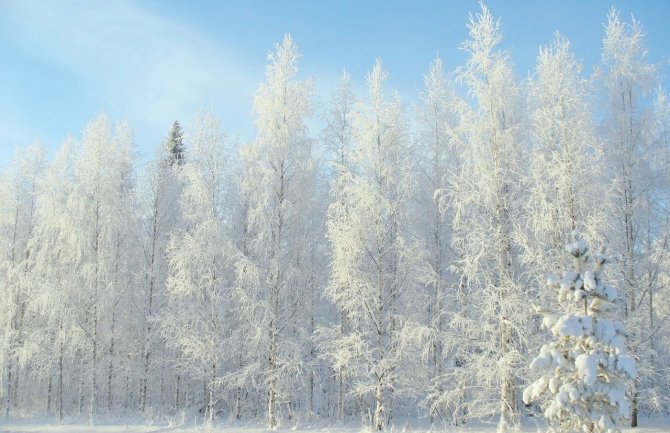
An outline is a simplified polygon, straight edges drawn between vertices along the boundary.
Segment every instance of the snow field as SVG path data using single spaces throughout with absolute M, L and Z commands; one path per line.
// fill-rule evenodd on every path
M 199 425 L 195 426 L 146 425 L 139 422 L 118 423 L 93 426 L 84 423 L 62 424 L 45 420 L 11 420 L 7 422 L 0 422 L 0 433 L 169 433 L 264 433 L 272 431 L 260 426 L 216 424 L 212 427 Z M 401 433 L 436 433 L 440 432 L 451 433 L 492 433 L 496 431 L 496 424 L 483 424 L 474 422 L 462 427 L 437 427 L 432 429 L 428 427 L 392 426 L 386 431 Z M 367 433 L 371 430 L 352 425 L 346 426 L 299 426 L 279 428 L 275 432 L 282 433 Z M 670 417 L 657 417 L 653 418 L 641 418 L 639 428 L 624 428 L 621 433 L 665 433 L 670 432 Z M 530 421 L 520 432 L 527 433 L 540 433 L 544 431 Z

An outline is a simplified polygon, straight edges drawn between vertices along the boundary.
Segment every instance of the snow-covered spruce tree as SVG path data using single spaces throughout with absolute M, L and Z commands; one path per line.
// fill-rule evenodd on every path
M 522 171 L 521 101 L 518 86 L 514 79 L 509 54 L 495 50 L 501 38 L 499 23 L 482 4 L 482 12 L 471 18 L 469 28 L 471 38 L 462 45 L 469 57 L 464 67 L 459 70 L 459 77 L 466 86 L 474 106 L 463 110 L 459 127 L 462 132 L 458 150 L 461 156 L 460 169 L 450 180 L 447 210 L 453 213 L 454 243 L 458 256 L 454 268 L 463 283 L 462 293 L 467 303 L 453 318 L 451 325 L 455 335 L 460 335 L 462 348 L 458 383 L 467 384 L 468 400 L 467 410 L 471 416 L 488 416 L 499 414 L 498 432 L 504 433 L 520 423 L 519 383 L 524 374 L 523 355 L 528 332 L 527 291 L 523 282 L 516 237 L 522 213 L 522 186 L 518 176 Z
M 226 366 L 227 339 L 234 325 L 230 308 L 233 283 L 233 261 L 235 253 L 229 242 L 227 196 L 230 183 L 226 177 L 226 165 L 227 161 L 226 136 L 222 133 L 218 119 L 213 114 L 204 114 L 196 120 L 190 142 L 191 150 L 180 172 L 184 184 L 180 200 L 185 226 L 184 233 L 174 234 L 170 240 L 168 251 L 170 273 L 167 283 L 167 300 L 159 318 L 162 332 L 169 346 L 179 351 L 179 367 L 188 372 L 191 378 L 204 386 L 203 404 L 201 408 L 211 422 L 216 415 L 218 403 L 221 399 L 221 378 Z
M 179 122 L 175 120 L 169 132 L 165 145 L 166 156 L 168 165 L 173 166 L 180 166 L 184 164 L 185 160 L 185 147 L 183 141 L 183 132 Z
M 325 293 L 345 318 L 347 326 L 343 333 L 340 323 L 319 331 L 322 352 L 336 371 L 345 371 L 350 379 L 350 393 L 358 397 L 373 397 L 372 422 L 374 430 L 383 430 L 392 412 L 393 394 L 402 391 L 397 385 L 400 373 L 401 345 L 400 337 L 404 331 L 404 300 L 410 297 L 410 291 L 416 287 L 415 265 L 421 256 L 407 237 L 407 218 L 406 205 L 411 183 L 408 138 L 403 110 L 397 95 L 388 96 L 383 87 L 387 74 L 382 70 L 381 61 L 377 61 L 367 78 L 369 95 L 369 103 L 363 107 L 356 121 L 354 171 L 343 171 L 332 188 L 339 190 L 338 199 L 329 207 L 327 236 L 332 248 L 332 258 L 330 280 Z
M 526 102 L 528 109 L 528 153 L 529 169 L 523 173 L 525 189 L 529 192 L 524 204 L 523 213 L 528 229 L 521 232 L 518 238 L 522 246 L 521 259 L 525 266 L 530 280 L 530 296 L 549 300 L 548 307 L 554 300 L 553 294 L 547 292 L 552 289 L 543 283 L 542 277 L 546 272 L 557 273 L 563 270 L 565 236 L 577 228 L 588 240 L 600 237 L 606 224 L 603 220 L 605 201 L 601 199 L 605 190 L 604 170 L 600 143 L 591 118 L 591 83 L 583 76 L 581 63 L 575 59 L 568 40 L 556 32 L 553 39 L 547 46 L 540 47 L 534 76 L 528 81 Z M 535 332 L 528 343 L 529 351 L 536 352 L 544 343 L 543 336 Z
M 561 277 L 551 275 L 547 279 L 547 284 L 555 291 L 563 311 L 559 313 L 543 311 L 542 328 L 550 331 L 555 340 L 543 346 L 539 355 L 531 363 L 530 368 L 549 371 L 526 388 L 523 397 L 525 404 L 541 399 L 545 408 L 544 413 L 554 432 L 579 431 L 586 433 L 618 433 L 621 421 L 628 418 L 630 413 L 630 403 L 626 395 L 628 384 L 636 375 L 635 360 L 626 354 L 624 325 L 621 321 L 611 318 L 618 292 L 613 286 L 606 284 L 601 275 L 602 267 L 608 261 L 603 254 L 590 254 L 586 242 L 574 231 L 572 241 L 565 249 L 574 257 L 574 270 L 565 272 Z
M 646 409 L 653 408 L 650 375 L 654 369 L 650 364 L 651 357 L 648 316 L 645 312 L 649 290 L 639 290 L 649 286 L 645 276 L 655 274 L 658 264 L 651 262 L 653 245 L 650 241 L 660 236 L 659 227 L 667 227 L 667 206 L 657 206 L 658 200 L 665 192 L 664 187 L 659 181 L 667 177 L 668 167 L 660 165 L 665 144 L 654 137 L 653 105 L 651 95 L 658 83 L 657 66 L 648 63 L 642 27 L 638 21 L 624 22 L 620 20 L 618 12 L 613 9 L 609 12 L 603 42 L 602 55 L 607 106 L 603 132 L 607 150 L 605 154 L 609 176 L 610 186 L 607 214 L 612 216 L 608 238 L 618 263 L 615 281 L 621 292 L 624 305 L 622 311 L 629 337 L 629 348 L 638 361 L 639 378 L 633 383 L 631 425 L 637 426 L 638 402 Z
M 315 166 L 312 156 L 312 143 L 307 133 L 306 120 L 311 113 L 312 82 L 296 80 L 298 49 L 288 34 L 275 53 L 269 54 L 266 69 L 266 82 L 260 86 L 254 100 L 257 134 L 255 141 L 242 149 L 243 170 L 242 189 L 248 201 L 248 213 L 249 245 L 248 254 L 241 256 L 237 266 L 243 320 L 251 321 L 257 332 L 247 336 L 248 347 L 257 347 L 257 359 L 252 364 L 261 375 L 267 405 L 266 420 L 269 428 L 276 428 L 280 422 L 280 411 L 292 417 L 301 394 L 295 388 L 304 369 L 301 353 L 307 338 L 299 328 L 301 309 L 311 287 L 305 279 L 312 273 L 303 268 L 310 253 L 306 220 L 311 205 Z

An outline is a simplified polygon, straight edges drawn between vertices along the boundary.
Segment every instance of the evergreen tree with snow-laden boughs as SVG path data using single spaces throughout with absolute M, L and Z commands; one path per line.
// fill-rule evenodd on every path
M 636 376 L 635 359 L 626 354 L 624 326 L 622 322 L 609 317 L 614 307 L 618 291 L 601 278 L 601 269 L 608 259 L 600 253 L 591 256 L 587 245 L 577 232 L 573 232 L 573 242 L 565 247 L 574 258 L 575 270 L 563 273 L 562 277 L 547 276 L 547 284 L 557 290 L 559 303 L 565 308 L 565 314 L 545 312 L 541 328 L 551 331 L 555 340 L 543 346 L 539 355 L 531 362 L 531 369 L 546 369 L 548 373 L 535 380 L 524 392 L 523 399 L 526 404 L 544 398 L 544 414 L 555 432 L 575 431 L 605 433 L 618 432 L 621 421 L 630 415 L 630 402 L 626 395 L 626 389 L 630 380 Z

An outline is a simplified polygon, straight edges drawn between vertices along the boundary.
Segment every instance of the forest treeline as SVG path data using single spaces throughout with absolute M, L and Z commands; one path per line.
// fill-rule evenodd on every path
M 600 64 L 593 74 L 585 72 L 561 34 L 539 49 L 535 71 L 524 81 L 514 76 L 510 53 L 499 49 L 500 24 L 485 7 L 470 19 L 465 63 L 448 73 L 439 57 L 429 67 L 418 102 L 409 108 L 386 84 L 388 74 L 378 59 L 365 77 L 366 94 L 357 94 L 346 71 L 328 99 L 316 106 L 312 80 L 298 77 L 298 50 L 289 35 L 267 59 L 266 78 L 253 99 L 256 139 L 240 145 L 225 132 L 215 114 L 203 113 L 186 132 L 176 121 L 150 163 L 138 167 L 131 126 L 100 116 L 88 124 L 80 137 L 68 137 L 50 160 L 38 143 L 22 149 L 0 176 L 0 406 L 4 416 L 104 417 L 143 414 L 152 417 L 200 416 L 209 419 L 256 420 L 272 427 L 310 420 L 361 422 L 381 430 L 399 418 L 424 418 L 436 423 L 461 424 L 472 418 L 497 417 L 500 431 L 507 431 L 538 408 L 522 404 L 522 390 L 538 376 L 528 365 L 550 336 L 540 325 L 539 309 L 560 308 L 554 286 L 544 284 L 545 275 L 562 273 L 571 263 L 563 248 L 574 229 L 611 258 L 605 276 L 618 290 L 616 317 L 625 323 L 627 349 L 637 361 L 637 376 L 628 389 L 633 424 L 639 413 L 667 413 L 670 408 L 670 107 L 657 66 L 648 62 L 641 24 L 608 12 Z M 321 119 L 322 131 L 308 131 L 309 118 Z

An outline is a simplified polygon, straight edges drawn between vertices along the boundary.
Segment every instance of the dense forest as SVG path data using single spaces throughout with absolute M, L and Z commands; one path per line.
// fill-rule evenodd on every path
M 670 109 L 657 66 L 647 61 L 642 26 L 612 10 L 606 16 L 600 65 L 586 73 L 560 33 L 539 50 L 535 69 L 526 80 L 514 76 L 511 54 L 498 48 L 502 35 L 499 22 L 484 6 L 469 22 L 469 38 L 462 45 L 468 60 L 449 72 L 439 57 L 428 67 L 417 103 L 408 106 L 385 84 L 389 74 L 378 59 L 364 78 L 342 73 L 341 83 L 317 106 L 312 79 L 299 77 L 297 44 L 288 35 L 267 58 L 266 77 L 253 99 L 256 138 L 245 144 L 227 134 L 216 115 L 206 111 L 185 131 L 176 120 L 150 162 L 138 163 L 131 127 L 102 115 L 87 124 L 81 136 L 67 138 L 51 158 L 38 143 L 21 149 L 0 175 L 0 404 L 5 417 L 114 417 L 142 415 L 152 419 L 191 417 L 262 422 L 271 428 L 304 420 L 363 423 L 381 431 L 397 419 L 420 418 L 436 424 L 462 424 L 473 418 L 496 419 L 502 433 L 547 407 L 537 391 L 549 387 L 535 366 L 548 350 L 571 352 L 562 333 L 552 347 L 546 311 L 565 310 L 567 285 L 549 278 L 586 261 L 588 241 L 598 270 L 570 280 L 570 291 L 585 287 L 614 302 L 610 340 L 618 355 L 625 349 L 637 363 L 637 375 L 628 362 L 617 368 L 635 378 L 625 383 L 626 419 L 636 425 L 638 413 L 668 413 L 670 405 Z M 358 95 L 351 80 L 365 80 L 366 92 Z M 540 400 L 524 405 L 524 388 L 531 394 Z M 309 119 L 317 119 L 322 130 L 308 130 Z M 600 313 L 597 301 L 585 310 Z

